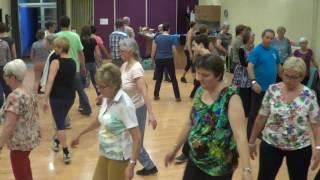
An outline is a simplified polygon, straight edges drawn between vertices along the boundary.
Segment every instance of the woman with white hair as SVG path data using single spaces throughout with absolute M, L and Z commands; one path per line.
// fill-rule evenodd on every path
M 295 50 L 293 54 L 294 54 L 295 57 L 299 57 L 303 59 L 306 65 L 306 75 L 302 82 L 302 84 L 307 85 L 308 82 L 310 77 L 309 78 L 310 72 L 310 63 L 312 62 L 317 69 L 320 77 L 320 66 L 316 60 L 315 60 L 313 51 L 311 50 L 313 49 L 308 48 L 308 41 L 305 37 L 301 37 L 299 41 L 300 47 L 300 49 Z
M 301 83 L 304 78 L 306 70 L 306 66 L 301 58 L 291 57 L 284 62 L 283 69 L 283 82 L 271 85 L 268 89 L 263 99 L 261 107 L 253 128 L 249 142 L 249 144 L 252 160 L 256 155 L 256 140 L 262 130 L 262 141 L 260 145 L 259 167 L 258 180 L 266 180 L 275 179 L 284 158 L 286 158 L 290 180 L 307 180 L 309 166 L 311 163 L 311 169 L 314 170 L 318 167 L 320 160 L 320 114 L 315 93 Z M 311 146 L 312 140 L 315 145 Z
M 147 90 L 146 82 L 144 78 L 144 71 L 142 66 L 139 62 L 140 57 L 139 52 L 139 48 L 137 42 L 133 39 L 127 39 L 119 41 L 121 56 L 125 63 L 121 67 L 122 89 L 129 95 L 133 102 L 135 106 L 136 110 L 136 114 L 143 143 L 143 138 L 144 134 L 146 121 L 148 111 L 149 124 L 151 124 L 154 130 L 157 126 L 157 122 L 155 116 L 153 112 L 151 102 Z M 139 157 L 139 162 L 143 165 L 143 169 L 136 172 L 139 175 L 149 175 L 157 173 L 157 169 L 154 163 L 145 149 L 142 145 Z
M 9 95 L 2 109 L 0 122 L 4 121 L 4 125 L 0 137 L 0 153 L 6 143 L 10 151 L 10 156 L 13 173 L 16 180 L 33 180 L 29 156 L 31 151 L 40 144 L 41 134 L 40 135 L 39 115 L 36 97 L 33 91 L 27 89 L 23 84 L 24 77 L 26 76 L 27 68 L 26 64 L 20 59 L 17 59 L 7 63 L 4 67 L 4 78 L 7 84 L 11 89 L 12 91 Z

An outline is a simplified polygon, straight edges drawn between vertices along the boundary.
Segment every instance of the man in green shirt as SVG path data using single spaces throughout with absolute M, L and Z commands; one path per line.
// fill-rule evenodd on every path
M 79 110 L 81 114 L 86 115 L 90 115 L 92 111 L 90 106 L 88 97 L 84 91 L 84 87 L 81 80 L 86 74 L 85 64 L 85 60 L 83 52 L 83 48 L 79 35 L 75 33 L 70 30 L 70 18 L 66 16 L 62 16 L 60 19 L 60 23 L 61 31 L 56 35 L 59 37 L 65 37 L 69 40 L 70 44 L 70 48 L 69 53 L 70 57 L 76 62 L 77 67 L 77 71 L 75 79 L 75 88 L 78 94 L 80 103 L 79 101 L 80 106 Z

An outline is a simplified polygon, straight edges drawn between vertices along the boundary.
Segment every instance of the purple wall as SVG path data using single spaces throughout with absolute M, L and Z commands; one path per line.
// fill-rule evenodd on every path
M 163 22 L 169 23 L 171 31 L 171 33 L 175 33 L 176 31 L 176 0 L 148 0 L 148 26 L 154 29 L 157 29 L 157 26 L 162 23 L 165 23 Z
M 97 29 L 97 33 L 105 42 L 105 44 L 108 48 L 108 35 L 113 31 L 114 27 L 113 28 L 114 20 L 114 7 L 113 0 L 94 0 L 94 19 L 95 25 Z M 100 21 L 100 18 L 108 18 L 109 20 L 109 24 L 107 25 L 99 25 Z
M 131 21 L 131 25 L 130 25 L 135 31 L 136 35 L 136 39 L 139 45 L 142 57 L 143 56 L 144 56 L 145 43 L 145 39 L 137 34 L 139 30 L 139 26 L 144 26 L 145 24 L 145 20 L 146 12 L 145 14 L 146 1 L 144 0 L 117 0 L 116 7 L 116 18 L 121 18 L 125 16 L 126 16 L 130 17 Z
M 195 5 L 199 4 L 198 3 L 198 0 L 178 0 L 178 30 L 179 34 L 183 34 L 187 32 L 188 31 L 188 27 L 190 22 L 190 17 L 187 13 L 187 7 L 189 6 L 190 13 L 192 9 L 194 12 Z
M 148 0 L 148 11 L 147 15 L 148 21 L 148 26 L 154 29 L 157 29 L 158 24 L 165 22 L 169 23 L 171 27 L 171 33 L 176 33 L 176 12 L 177 14 L 176 0 Z M 108 46 L 108 38 L 109 34 L 113 31 L 114 27 L 114 7 L 113 0 L 94 0 L 94 21 L 98 31 L 97 34 L 101 36 L 105 42 L 106 46 Z M 138 28 L 145 25 L 146 4 L 146 0 L 116 0 L 116 18 L 120 18 L 124 16 L 129 16 L 131 19 L 131 25 L 138 33 Z M 140 36 L 136 34 L 136 38 L 140 46 L 141 51 L 144 56 L 143 50 L 145 47 L 145 40 Z M 100 25 L 100 18 L 109 18 L 109 25 Z M 188 0 L 186 1 L 192 1 Z

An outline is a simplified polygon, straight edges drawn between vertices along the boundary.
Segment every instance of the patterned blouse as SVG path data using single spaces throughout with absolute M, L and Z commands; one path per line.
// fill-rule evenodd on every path
M 236 89 L 233 87 L 227 87 L 222 90 L 217 100 L 213 104 L 209 105 L 205 104 L 201 99 L 204 92 L 203 88 L 201 86 L 197 91 L 192 109 L 190 115 L 190 117 L 193 122 L 193 126 L 191 129 L 188 139 L 188 143 L 191 148 L 189 156 L 196 166 L 206 173 L 211 176 L 219 176 L 227 174 L 235 170 L 238 164 L 238 155 L 236 143 L 228 118 L 228 106 L 230 98 L 236 93 Z
M 107 103 L 108 99 L 104 99 L 104 100 L 99 113 L 98 119 L 100 123 L 99 142 L 100 154 L 105 157 L 109 159 L 116 160 L 128 160 L 131 156 L 133 142 L 130 134 L 129 129 L 133 128 L 138 127 L 138 122 L 136 116 L 136 109 L 129 96 L 121 89 L 117 93 L 113 100 L 113 102 L 109 107 Z
M 41 135 L 40 130 L 39 117 L 37 101 L 35 96 L 27 93 L 19 88 L 10 93 L 3 107 L 1 114 L 1 119 L 5 121 L 5 112 L 11 112 L 17 115 L 18 118 L 15 129 L 13 131 L 12 135 L 9 140 L 7 144 L 10 150 L 30 151 L 40 144 Z
M 310 135 L 310 123 L 320 123 L 320 117 L 319 108 L 315 94 L 312 90 L 305 86 L 299 95 L 291 102 L 285 102 L 281 90 L 283 83 L 279 83 L 270 86 L 265 95 L 260 109 L 259 114 L 264 116 L 268 116 L 265 127 L 263 131 L 263 140 L 269 144 L 281 149 L 286 150 L 295 150 L 303 148 L 308 146 L 311 144 Z M 315 121 L 310 121 L 311 118 Z

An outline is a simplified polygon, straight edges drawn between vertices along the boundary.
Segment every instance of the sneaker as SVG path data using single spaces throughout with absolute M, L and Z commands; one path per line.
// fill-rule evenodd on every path
M 59 152 L 60 148 L 59 147 L 59 143 L 56 142 L 56 140 L 53 140 L 52 149 L 54 152 Z
M 170 83 L 173 82 L 169 79 L 165 79 L 166 82 Z
M 144 168 L 140 170 L 137 171 L 136 174 L 142 176 L 155 175 L 158 171 L 157 167 L 153 167 L 153 168 L 148 170 Z
M 92 115 L 91 114 L 91 112 L 87 111 L 86 112 L 83 108 L 79 108 L 78 111 L 79 111 L 81 115 L 88 116 Z
M 71 162 L 71 160 L 70 153 L 66 154 L 64 152 L 63 156 L 63 160 L 65 164 L 70 164 Z
M 180 164 L 184 163 L 188 160 L 187 156 L 186 156 L 183 154 L 181 154 L 181 155 L 175 158 L 175 162 L 176 164 Z
M 187 81 L 185 77 L 181 77 L 180 81 L 181 79 L 181 82 L 186 83 L 187 83 Z
M 72 129 L 72 128 L 71 124 L 66 124 L 65 127 L 65 129 Z

